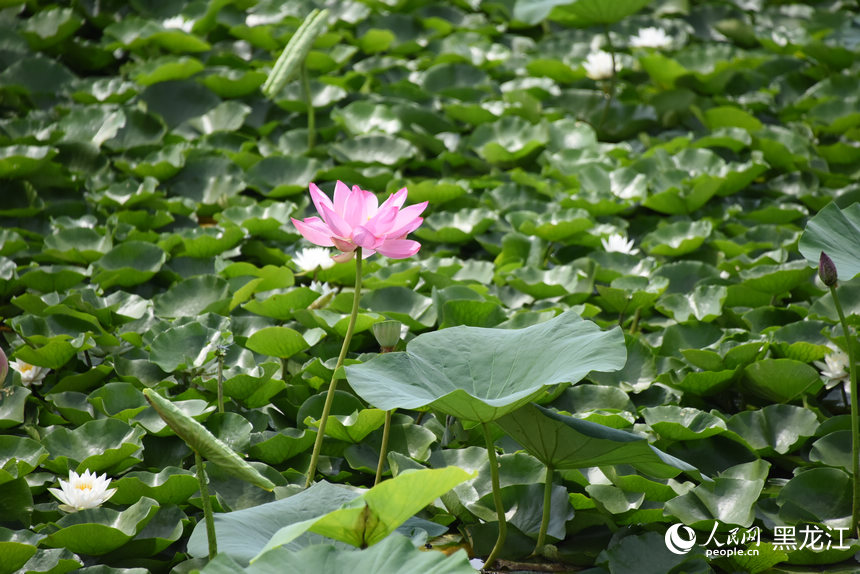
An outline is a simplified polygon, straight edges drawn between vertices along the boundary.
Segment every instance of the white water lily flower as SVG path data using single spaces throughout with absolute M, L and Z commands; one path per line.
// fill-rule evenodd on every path
M 318 247 L 313 248 L 305 248 L 298 252 L 293 257 L 293 262 L 301 269 L 308 272 L 313 271 L 318 268 L 324 270 L 332 267 L 335 263 L 328 249 Z
M 824 361 L 815 361 L 814 364 L 819 369 L 822 376 L 828 379 L 826 386 L 829 390 L 838 384 L 847 382 L 850 378 L 850 363 L 848 355 L 843 351 L 837 347 L 829 345 L 831 352 L 824 356 Z
M 336 288 L 333 287 L 326 282 L 312 281 L 309 286 L 310 289 L 320 294 L 320 297 L 324 297 L 328 295 L 336 292 Z
M 9 366 L 20 374 L 23 385 L 40 385 L 50 370 L 49 368 L 35 366 L 17 359 L 14 361 L 10 362 Z
M 608 52 L 600 50 L 600 51 L 590 53 L 583 64 L 587 77 L 594 80 L 604 80 L 612 77 L 614 73 L 613 56 Z
M 672 42 L 671 38 L 663 29 L 655 27 L 647 27 L 639 30 L 637 34 L 630 39 L 630 46 L 637 48 L 665 48 L 671 45 Z
M 469 560 L 470 565 L 474 568 L 474 569 L 479 571 L 482 570 L 485 564 L 484 561 L 478 558 L 473 558 Z
M 629 240 L 619 233 L 614 233 L 601 239 L 601 244 L 606 252 L 618 252 L 632 255 L 638 253 L 638 249 L 635 249 L 633 240 Z
M 68 482 L 59 479 L 60 489 L 49 488 L 53 495 L 63 503 L 59 505 L 60 509 L 69 512 L 98 507 L 110 498 L 115 493 L 117 489 L 108 489 L 111 479 L 107 478 L 107 473 L 99 476 L 87 470 L 79 476 L 75 471 L 70 471 Z

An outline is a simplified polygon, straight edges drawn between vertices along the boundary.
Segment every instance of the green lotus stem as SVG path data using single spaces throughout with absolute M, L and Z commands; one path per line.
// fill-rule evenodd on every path
M 224 414 L 223 377 L 224 353 L 219 350 L 218 355 L 217 380 L 217 402 L 218 412 Z
M 306 63 L 303 63 L 301 67 L 301 77 L 302 89 L 307 109 L 308 148 L 310 150 L 315 146 L 315 111 L 313 106 L 309 75 Z
M 358 247 L 355 251 L 356 271 L 354 298 L 350 318 L 344 340 L 332 377 L 324 405 L 306 479 L 305 488 L 309 487 L 313 481 L 325 432 L 325 428 L 332 404 L 337 384 L 337 373 L 344 363 L 355 327 L 359 306 L 362 275 L 362 248 Z
M 609 87 L 606 101 L 601 115 L 600 122 L 598 127 L 601 127 L 607 118 L 609 108 L 615 94 L 617 69 L 615 48 L 612 42 L 609 28 L 607 24 L 605 27 L 605 35 L 607 42 L 607 47 L 611 56 L 612 66 L 612 75 L 610 79 Z
M 507 533 L 507 527 L 501 493 L 499 474 L 499 470 L 494 448 L 494 444 L 487 423 L 481 423 L 485 439 L 490 466 L 494 503 L 496 508 L 499 531 L 497 541 L 485 563 L 485 568 L 491 568 L 498 555 L 504 546 Z
M 207 481 L 204 468 L 203 457 L 195 450 L 195 463 L 197 471 L 197 477 L 200 484 L 200 489 L 208 542 L 209 560 L 213 560 L 217 554 L 217 544 L 213 513 Z
M 551 497 L 553 482 L 553 475 L 554 469 L 551 465 L 547 465 L 545 479 L 545 484 L 543 502 L 543 512 L 541 524 L 535 549 L 533 555 L 542 555 L 551 514 Z
M 851 407 L 852 466 L 853 480 L 852 495 L 852 526 L 860 537 L 860 525 L 858 521 L 860 517 L 860 429 L 857 424 L 860 420 L 860 406 L 858 406 L 858 385 L 856 363 L 854 352 L 854 345 L 850 336 L 848 324 L 836 290 L 836 285 L 834 284 L 829 287 L 842 327 L 848 348 L 850 383 Z
M 379 458 L 374 482 L 374 486 L 378 484 L 381 480 L 386 457 L 390 434 L 390 431 L 393 409 L 386 412 L 385 420 Z
M 640 319 L 641 317 L 641 307 L 637 307 L 634 313 L 633 320 L 630 327 L 630 334 L 633 335 L 637 334 Z

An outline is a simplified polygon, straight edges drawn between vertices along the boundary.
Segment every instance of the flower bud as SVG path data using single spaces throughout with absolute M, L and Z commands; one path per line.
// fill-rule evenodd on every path
M 8 358 L 2 348 L 0 348 L 0 386 L 1 388 L 5 380 L 8 372 L 9 366 Z
M 833 261 L 823 250 L 820 255 L 818 274 L 822 282 L 829 287 L 836 285 L 838 279 L 838 275 L 836 267 Z
M 383 352 L 391 351 L 397 344 L 400 338 L 402 323 L 396 320 L 385 320 L 372 325 L 372 331 Z

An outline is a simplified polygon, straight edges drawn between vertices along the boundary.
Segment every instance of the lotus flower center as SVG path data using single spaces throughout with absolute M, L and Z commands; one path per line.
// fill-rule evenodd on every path
M 90 482 L 83 482 L 76 485 L 75 488 L 82 491 L 85 490 L 92 490 L 92 483 Z
M 25 364 L 20 367 L 21 374 L 26 373 L 34 369 L 34 366 L 29 364 Z

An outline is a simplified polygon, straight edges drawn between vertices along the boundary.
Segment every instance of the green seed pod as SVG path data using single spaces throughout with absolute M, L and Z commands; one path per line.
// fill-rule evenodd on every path
M 170 401 L 151 389 L 144 389 L 143 394 L 155 410 L 174 432 L 181 438 L 195 451 L 203 457 L 237 477 L 269 491 L 274 490 L 275 484 L 262 475 L 258 471 L 198 422 L 185 414 Z
M 272 70 L 261 89 L 263 94 L 270 99 L 277 95 L 296 74 L 305 60 L 315 40 L 327 27 L 327 18 L 329 13 L 327 9 L 319 10 L 314 9 L 307 17 L 291 38 Z
M 372 325 L 372 332 L 378 343 L 384 349 L 393 349 L 397 344 L 401 337 L 402 322 L 395 320 L 385 320 Z

